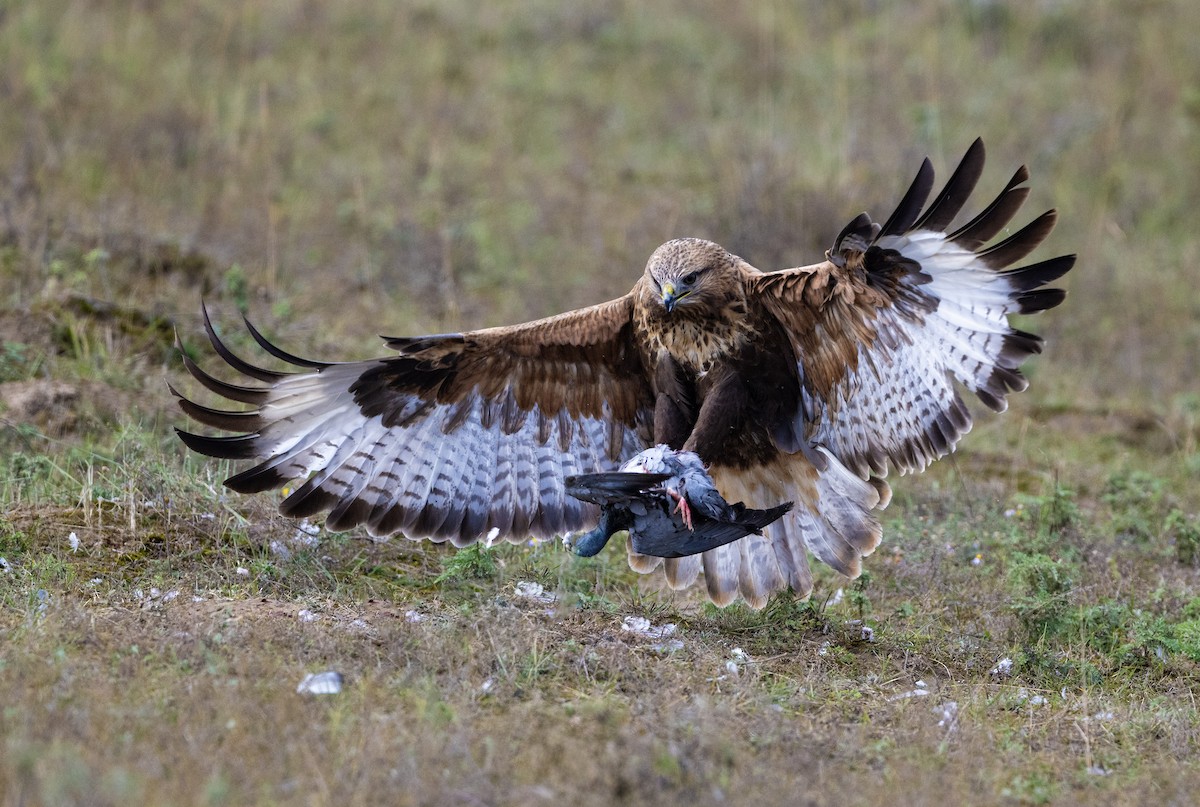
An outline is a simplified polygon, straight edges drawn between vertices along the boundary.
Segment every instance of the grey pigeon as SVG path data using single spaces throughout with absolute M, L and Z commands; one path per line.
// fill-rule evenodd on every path
M 668 558 L 698 554 L 760 531 L 792 508 L 790 501 L 766 510 L 748 509 L 742 503 L 730 504 L 720 495 L 698 455 L 692 452 L 675 451 L 662 444 L 643 451 L 622 465 L 620 471 L 568 477 L 565 481 L 567 492 L 576 498 L 601 505 L 601 519 L 596 528 L 579 536 L 573 543 L 573 551 L 580 556 L 592 556 L 600 552 L 614 533 L 628 529 L 634 551 L 640 554 Z

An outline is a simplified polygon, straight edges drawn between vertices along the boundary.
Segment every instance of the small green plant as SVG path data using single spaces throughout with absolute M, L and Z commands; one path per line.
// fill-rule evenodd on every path
M 1075 501 L 1075 491 L 1056 482 L 1044 494 L 1032 496 L 1019 496 L 1017 505 L 1013 512 L 1011 543 L 1030 551 L 1056 551 L 1068 543 L 1061 539 L 1081 522 L 1082 515 Z
M 1008 570 L 1008 580 L 1014 595 L 1011 607 L 1023 629 L 1025 639 L 1036 643 L 1059 634 L 1067 624 L 1073 579 L 1072 570 L 1068 564 L 1041 553 L 1015 553 Z
M 5 518 L 0 515 L 0 554 L 7 553 L 13 554 L 25 552 L 31 547 L 31 541 L 29 535 Z
M 870 572 L 863 571 L 855 581 L 847 597 L 849 603 L 856 611 L 859 619 L 863 619 L 871 611 L 872 605 L 870 597 L 866 593 L 872 581 Z
M 476 543 L 462 549 L 447 557 L 443 564 L 443 571 L 434 579 L 436 584 L 469 580 L 493 579 L 496 575 L 498 570 L 494 551 Z
M 1037 500 L 1037 523 L 1040 537 L 1053 537 L 1073 526 L 1078 522 L 1080 515 L 1079 509 L 1074 500 L 1075 496 L 1074 491 L 1056 482 L 1050 492 Z
M 1147 541 L 1157 537 L 1163 525 L 1162 514 L 1164 495 L 1164 484 L 1162 480 L 1142 471 L 1120 471 L 1109 476 L 1101 498 L 1112 511 L 1112 531 L 1115 536 Z
M 4 341 L 0 346 L 0 382 L 16 381 L 31 378 L 37 375 L 41 368 L 43 361 L 43 357 L 36 355 L 30 346 L 20 342 Z
M 1172 509 L 1167 518 L 1165 524 L 1166 532 L 1174 538 L 1176 560 L 1181 564 L 1190 566 L 1195 564 L 1200 552 L 1200 519 L 1188 516 L 1178 509 Z
M 226 293 L 230 296 L 241 313 L 246 314 L 249 308 L 249 283 L 246 273 L 240 264 L 234 262 L 224 274 L 223 282 Z
M 1056 793 L 1056 788 L 1053 781 L 1043 773 L 1033 773 L 1027 776 L 1019 774 L 1013 777 L 1007 786 L 1002 789 L 1000 795 L 1005 798 L 1013 800 L 1020 804 L 1037 805 L 1048 804 L 1054 800 Z

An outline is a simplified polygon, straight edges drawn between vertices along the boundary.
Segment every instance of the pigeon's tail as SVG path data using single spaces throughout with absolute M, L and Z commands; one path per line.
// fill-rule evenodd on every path
M 793 508 L 793 503 L 789 501 L 776 506 L 760 510 L 752 510 L 739 503 L 731 506 L 734 514 L 731 520 L 740 526 L 753 528 L 754 532 L 759 533 L 770 524 L 783 516 Z
M 573 497 L 596 504 L 605 505 L 628 500 L 670 478 L 671 474 L 655 473 L 619 472 L 620 471 L 569 476 L 564 481 L 566 492 Z

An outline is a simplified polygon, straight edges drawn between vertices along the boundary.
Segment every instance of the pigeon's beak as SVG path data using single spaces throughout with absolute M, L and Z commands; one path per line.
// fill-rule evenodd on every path
M 676 305 L 679 298 L 674 284 L 666 281 L 661 288 L 661 299 L 665 308 L 668 313 L 672 312 Z

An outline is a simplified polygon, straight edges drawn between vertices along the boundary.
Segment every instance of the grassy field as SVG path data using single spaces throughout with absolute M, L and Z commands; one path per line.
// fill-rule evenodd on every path
M 1183 0 L 1130 3 L 752 3 L 362 2 L 130 3 L 39 0 L 0 7 L 0 743 L 0 802 L 17 805 L 465 804 L 1192 804 L 1200 787 L 1200 517 L 1200 235 L 1191 222 L 1200 200 L 1200 6 Z M 624 293 L 659 242 L 687 234 L 715 239 L 765 270 L 814 261 L 859 209 L 886 214 L 926 153 L 944 175 L 977 134 L 990 146 L 985 186 L 998 189 L 1021 161 L 1034 173 L 1028 216 L 1054 205 L 1062 222 L 1039 256 L 1079 252 L 1066 305 L 1024 325 L 1048 336 L 1048 351 L 1028 368 L 1034 384 L 1002 418 L 982 415 L 958 454 L 921 476 L 895 481 L 883 545 L 854 583 L 821 568 L 812 601 L 719 610 L 630 573 L 619 548 L 584 561 L 552 545 L 462 551 L 299 525 L 275 515 L 273 496 L 236 497 L 219 486 L 232 467 L 184 455 L 166 382 L 182 377 L 173 339 L 198 348 L 202 297 L 231 335 L 242 311 L 291 351 L 331 359 L 377 354 L 377 333 L 417 333 L 519 321 Z M 297 694 L 306 673 L 341 673 L 340 694 Z

